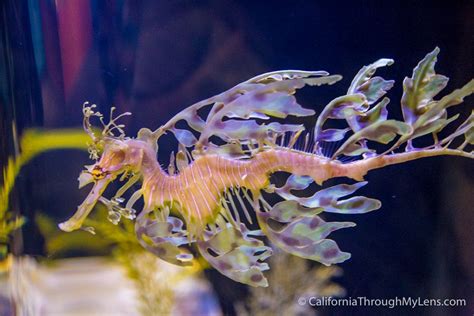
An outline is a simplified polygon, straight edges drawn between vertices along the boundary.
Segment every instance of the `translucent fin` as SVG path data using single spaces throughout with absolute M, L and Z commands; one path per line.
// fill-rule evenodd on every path
M 234 193 L 237 199 L 238 200 L 241 207 L 248 222 L 251 224 L 253 223 L 252 220 L 252 219 L 245 203 L 240 194 L 240 190 L 235 190 Z

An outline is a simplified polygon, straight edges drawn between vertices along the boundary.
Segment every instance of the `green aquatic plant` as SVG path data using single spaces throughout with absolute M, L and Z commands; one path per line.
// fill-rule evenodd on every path
M 393 64 L 392 59 L 381 59 L 363 68 L 357 73 L 345 95 L 335 98 L 322 109 L 313 128 L 308 132 L 304 125 L 288 123 L 287 116 L 302 117 L 312 116 L 316 113 L 299 105 L 294 95 L 297 90 L 307 86 L 319 86 L 338 82 L 342 77 L 322 71 L 285 70 L 263 74 L 248 80 L 222 93 L 188 107 L 155 131 L 140 129 L 137 138 L 128 138 L 112 113 L 109 124 L 104 122 L 103 115 L 95 111 L 95 105 L 84 103 L 84 127 L 92 139 L 91 156 L 97 160 L 79 176 L 80 187 L 93 183 L 91 192 L 72 217 L 59 225 L 65 232 L 79 229 L 97 202 L 105 204 L 113 215 L 111 220 L 118 221 L 122 217 L 135 218 L 135 203 L 143 197 L 144 206 L 136 218 L 135 231 L 141 245 L 164 260 L 179 265 L 190 265 L 194 256 L 185 245 L 195 245 L 200 254 L 216 269 L 233 280 L 255 286 L 267 286 L 268 282 L 262 272 L 270 268 L 264 261 L 273 252 L 259 237 L 266 236 L 276 246 L 294 255 L 329 265 L 342 262 L 350 258 L 350 253 L 341 251 L 335 241 L 326 237 L 335 230 L 356 226 L 351 222 L 326 222 L 318 215 L 324 212 L 343 214 L 362 214 L 381 208 L 381 201 L 363 196 L 349 196 L 365 185 L 364 176 L 372 170 L 421 158 L 445 155 L 473 158 L 474 130 L 473 113 L 451 133 L 444 135 L 446 126 L 458 119 L 458 115 L 449 116 L 448 109 L 462 103 L 463 99 L 474 92 L 474 80 L 439 99 L 434 99 L 447 84 L 448 78 L 435 73 L 434 67 L 439 52 L 438 47 L 422 59 L 411 76 L 403 81 L 404 92 L 401 101 L 403 120 L 388 117 L 388 98 L 384 96 L 395 82 L 374 75 L 377 69 Z M 173 134 L 178 142 L 177 154 L 171 154 L 168 172 L 164 171 L 156 159 L 158 151 L 157 140 L 167 133 Z M 125 183 L 111 199 L 102 196 L 108 184 L 120 177 Z M 291 174 L 283 186 L 276 186 L 269 181 L 271 174 L 280 171 Z M 325 181 L 334 178 L 345 178 L 357 182 L 320 188 Z M 92 132 L 90 119 L 97 116 L 103 124 L 103 133 Z M 124 193 L 140 180 L 143 184 L 124 205 Z M 265 194 L 277 195 L 282 200 L 272 206 Z M 256 217 L 261 230 L 248 229 Z M 423 138 L 431 141 L 429 145 L 418 145 L 418 139 Z M 345 127 L 329 128 L 329 121 Z M 245 217 L 241 219 L 240 208 Z
M 107 254 L 124 268 L 129 279 L 133 281 L 138 299 L 138 307 L 142 315 L 166 315 L 170 314 L 175 303 L 175 285 L 181 281 L 198 275 L 206 266 L 197 261 L 190 267 L 182 268 L 178 267 L 175 271 L 167 269 L 159 258 L 148 252 L 141 246 L 135 236 L 133 221 L 122 221 L 115 223 L 106 220 L 110 217 L 109 210 L 102 205 L 97 205 L 94 217 L 85 219 L 84 224 L 96 228 L 96 234 L 92 235 L 85 232 L 65 235 L 58 230 L 52 219 L 44 215 L 37 215 L 36 221 L 41 232 L 45 239 L 45 244 L 48 255 L 47 260 L 57 259 L 75 251 L 87 252 L 89 254 Z
M 10 194 L 15 184 L 16 179 L 22 167 L 26 165 L 31 159 L 44 152 L 57 149 L 74 149 L 87 150 L 89 147 L 89 139 L 81 130 L 75 129 L 45 130 L 30 129 L 24 131 L 20 139 L 19 145 L 20 151 L 17 156 L 9 157 L 7 164 L 3 169 L 3 183 L 0 189 L 0 261 L 6 258 L 8 250 L 7 246 L 10 235 L 15 230 L 21 227 L 25 220 L 23 217 L 14 215 L 9 209 L 9 202 Z

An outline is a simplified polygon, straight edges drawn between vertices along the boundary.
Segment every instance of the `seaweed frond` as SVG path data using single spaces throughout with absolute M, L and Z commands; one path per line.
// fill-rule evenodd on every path
M 14 216 L 9 210 L 9 202 L 10 194 L 15 185 L 16 179 L 23 166 L 24 166 L 33 158 L 40 154 L 51 150 L 62 149 L 77 149 L 82 150 L 87 149 L 87 135 L 84 135 L 82 131 L 77 129 L 69 129 L 47 130 L 28 129 L 24 131 L 20 139 L 20 153 L 15 157 L 9 157 L 7 164 L 3 169 L 3 183 L 0 189 L 0 262 L 6 257 L 8 250 L 7 246 L 11 233 L 22 226 L 26 219 L 20 216 Z

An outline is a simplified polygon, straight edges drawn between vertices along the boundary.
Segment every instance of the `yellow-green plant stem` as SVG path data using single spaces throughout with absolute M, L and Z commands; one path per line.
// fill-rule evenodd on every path
M 15 184 L 16 179 L 22 167 L 28 163 L 34 157 L 44 152 L 57 149 L 72 149 L 87 150 L 89 138 L 81 129 L 69 129 L 47 130 L 29 129 L 24 132 L 20 140 L 20 154 L 16 157 L 9 157 L 7 164 L 3 169 L 3 184 L 0 188 L 0 262 L 7 256 L 7 244 L 9 236 L 12 232 L 23 224 L 24 220 L 22 217 L 14 217 L 8 212 L 9 204 L 9 196 Z

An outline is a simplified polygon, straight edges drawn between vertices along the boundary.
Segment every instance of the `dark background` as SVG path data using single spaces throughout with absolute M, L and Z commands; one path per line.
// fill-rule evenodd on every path
M 281 69 L 325 70 L 343 75 L 345 79 L 331 87 L 307 88 L 313 91 L 303 95 L 303 104 L 318 111 L 332 98 L 344 94 L 352 78 L 361 67 L 383 57 L 395 59 L 395 65 L 379 71 L 385 78 L 396 80 L 396 85 L 389 94 L 391 115 L 400 118 L 399 102 L 403 77 L 409 76 L 419 60 L 437 45 L 441 50 L 436 71 L 451 78 L 447 91 L 458 88 L 472 78 L 474 67 L 474 1 L 415 1 L 398 3 L 394 1 L 179 1 L 31 1 L 0 1 L 1 41 L 1 90 L 0 111 L 2 139 L 1 164 L 14 149 L 13 124 L 19 133 L 29 127 L 79 127 L 82 119 L 81 106 L 87 100 L 98 104 L 104 113 L 113 104 L 120 112 L 131 111 L 134 115 L 125 121 L 128 135 L 134 135 L 140 127 L 156 128 L 188 105 L 222 91 L 259 73 Z M 354 229 L 338 232 L 335 237 L 342 249 L 352 253 L 352 259 L 342 264 L 344 276 L 336 281 L 345 287 L 349 297 L 365 296 L 369 298 L 419 297 L 424 298 L 466 298 L 469 306 L 457 309 L 429 308 L 398 308 L 394 310 L 371 308 L 325 308 L 320 311 L 328 315 L 400 315 L 471 315 L 474 308 L 474 175 L 472 162 L 461 158 L 433 158 L 391 167 L 371 173 L 365 193 L 384 202 L 381 210 L 365 215 L 350 217 L 359 225 Z M 12 200 L 12 207 L 31 219 L 41 210 L 60 221 L 70 216 L 86 193 L 77 189 L 77 176 L 83 165 L 89 163 L 86 152 L 58 151 L 39 156 L 21 173 Z M 246 288 L 211 272 L 210 276 L 226 313 L 232 313 L 235 301 L 245 296 Z M 45 255 L 42 239 L 34 223 L 30 220 L 16 239 L 14 251 L 41 257 Z M 461 109 L 465 117 L 472 109 L 472 96 Z

